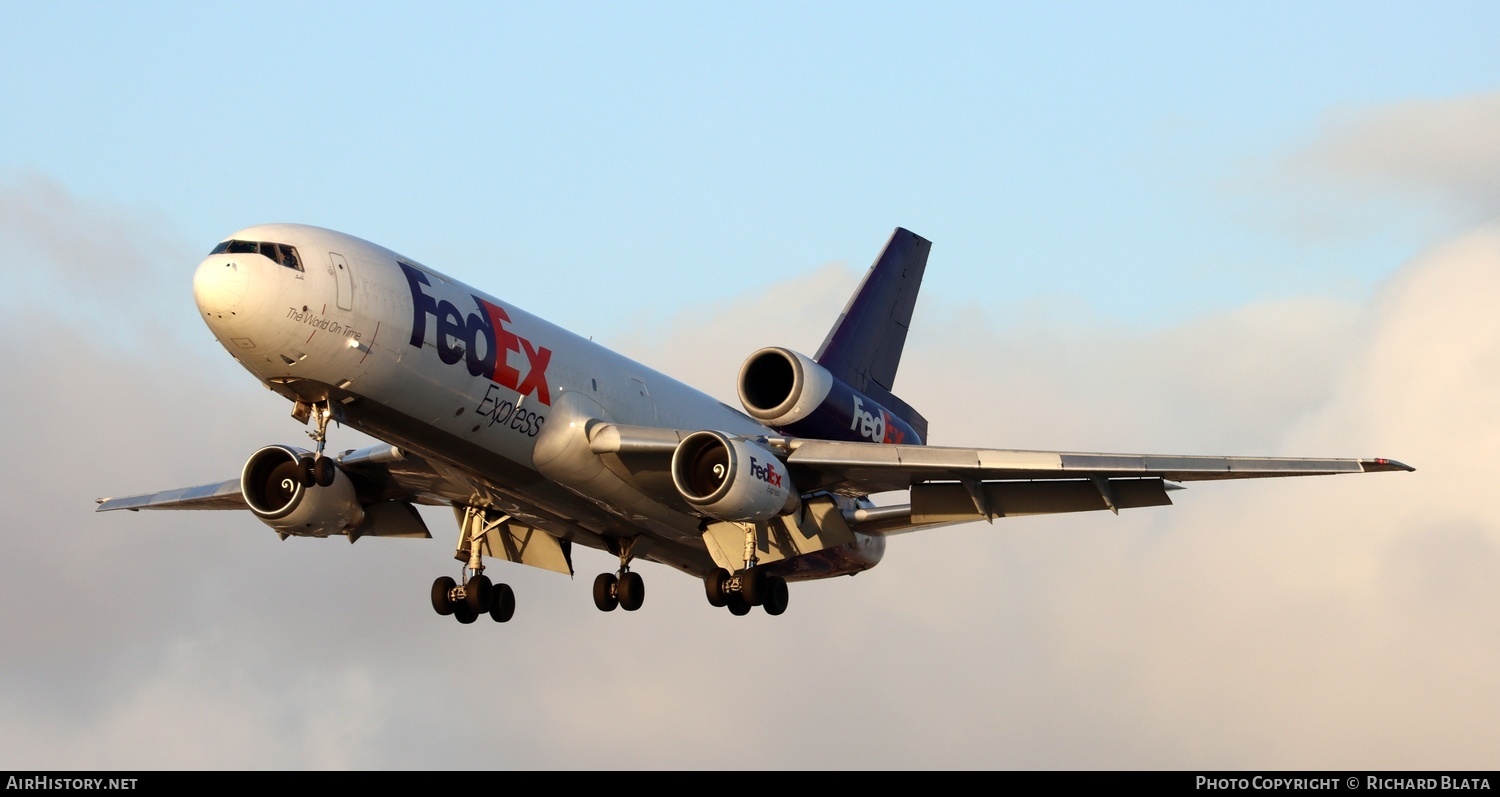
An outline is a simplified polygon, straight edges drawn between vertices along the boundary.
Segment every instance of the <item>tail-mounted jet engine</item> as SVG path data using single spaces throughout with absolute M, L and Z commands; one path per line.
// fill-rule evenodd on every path
M 751 355 L 740 368 L 738 391 L 743 406 L 752 417 L 786 434 L 817 439 L 922 445 L 922 436 L 908 422 L 877 401 L 858 391 L 806 356 L 785 348 L 763 348 Z
M 785 465 L 766 447 L 754 441 L 734 438 L 717 431 L 700 431 L 687 436 L 677 447 L 672 458 L 671 471 L 674 485 L 686 501 L 712 517 L 729 522 L 749 522 L 762 521 L 796 511 L 800 498 L 792 483 Z
M 348 477 L 342 470 L 335 468 L 331 485 L 305 487 L 300 475 L 299 460 L 310 453 L 284 444 L 260 448 L 247 461 L 242 471 L 241 490 L 247 505 L 258 518 L 282 535 L 318 537 L 341 534 L 357 526 L 364 520 L 365 512 Z

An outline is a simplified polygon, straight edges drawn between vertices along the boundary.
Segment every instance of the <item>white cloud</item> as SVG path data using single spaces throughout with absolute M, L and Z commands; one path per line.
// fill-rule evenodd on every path
M 1363 257 L 1386 257 L 1392 250 L 1409 253 L 1412 240 L 1429 246 L 1500 216 L 1500 110 L 1500 91 L 1449 98 L 1412 100 L 1375 106 L 1340 107 L 1326 112 L 1308 138 L 1294 147 L 1248 163 L 1242 173 L 1228 183 L 1225 198 L 1242 202 L 1236 209 L 1259 228 L 1277 229 L 1307 243 L 1325 245 L 1332 241 L 1361 244 Z
M 1477 211 L 1488 217 L 1500 212 L 1500 113 L 1500 91 L 1453 98 L 1415 100 L 1368 108 L 1345 108 L 1329 113 L 1315 142 L 1290 160 L 1290 165 L 1321 171 L 1357 191 L 1374 187 L 1405 192 L 1416 191 L 1441 198 L 1449 204 L 1449 210 L 1460 208 L 1467 213 Z

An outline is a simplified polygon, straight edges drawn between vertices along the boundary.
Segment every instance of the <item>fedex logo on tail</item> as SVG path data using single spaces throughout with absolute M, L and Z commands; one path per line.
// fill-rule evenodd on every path
M 855 393 L 853 400 L 852 418 L 850 429 L 865 438 L 877 443 L 898 444 L 904 442 L 905 434 L 901 427 L 887 411 L 877 406 L 876 412 L 865 411 L 861 397 Z
M 514 333 L 505 326 L 512 321 L 504 309 L 473 295 L 478 312 L 465 315 L 451 302 L 436 299 L 425 292 L 422 286 L 430 286 L 429 277 L 423 272 L 405 263 L 399 264 L 408 281 L 413 301 L 413 320 L 410 344 L 420 349 L 425 339 L 429 315 L 436 323 L 435 338 L 438 356 L 443 363 L 452 365 L 464 360 L 470 375 L 487 378 L 524 396 L 534 392 L 541 403 L 550 407 L 550 395 L 545 375 L 552 352 Z M 528 368 L 524 375 L 509 364 L 509 353 L 524 353 Z

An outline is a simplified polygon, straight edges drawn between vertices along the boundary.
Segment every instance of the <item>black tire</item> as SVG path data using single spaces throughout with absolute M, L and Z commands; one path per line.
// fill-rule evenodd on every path
M 789 600 L 789 594 L 787 584 L 783 578 L 775 576 L 767 578 L 767 593 L 762 607 L 768 615 L 775 616 L 781 615 L 787 608 Z
M 299 481 L 304 488 L 310 488 L 316 485 L 316 479 L 314 473 L 314 465 L 313 458 L 309 456 L 303 456 L 298 459 L 298 477 Z
M 757 567 L 753 567 L 740 574 L 741 590 L 741 595 L 749 606 L 761 606 L 767 594 L 767 575 L 765 571 Z
M 595 605 L 600 611 L 609 612 L 614 610 L 619 604 L 617 593 L 617 579 L 612 573 L 602 573 L 594 581 L 593 594 Z
M 314 479 L 317 485 L 324 487 L 331 486 L 334 482 L 337 470 L 336 466 L 331 458 L 327 457 L 318 457 L 314 462 L 312 467 Z
M 478 614 L 470 610 L 465 603 L 460 602 L 455 605 L 453 615 L 461 624 L 472 624 L 477 620 Z
M 726 605 L 731 614 L 738 616 L 743 616 L 749 613 L 752 607 L 746 602 L 740 593 L 729 593 L 727 596 Z
M 451 592 L 456 586 L 456 582 L 452 577 L 444 576 L 434 580 L 431 591 L 431 600 L 434 610 L 440 615 L 451 615 L 454 610 L 454 604 L 450 599 Z
M 704 580 L 707 599 L 711 606 L 722 608 L 727 605 L 727 595 L 724 588 L 730 577 L 728 571 L 722 568 L 718 568 L 707 576 Z
M 489 612 L 491 619 L 498 623 L 508 622 L 513 617 L 515 610 L 515 599 L 513 589 L 507 584 L 501 583 L 495 585 Z
M 645 596 L 644 582 L 640 574 L 633 572 L 628 572 L 619 577 L 618 594 L 620 607 L 627 611 L 636 611 L 642 607 Z
M 491 604 L 493 589 L 491 580 L 483 574 L 479 574 L 470 578 L 465 584 L 465 602 L 470 610 L 476 617 L 487 612 Z

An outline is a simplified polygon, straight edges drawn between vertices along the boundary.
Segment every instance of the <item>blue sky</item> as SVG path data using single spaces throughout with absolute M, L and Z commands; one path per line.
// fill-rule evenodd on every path
M 11 288 L 0 295 L 0 436 L 6 447 L 0 502 L 12 509 L 0 556 L 0 768 L 1494 768 L 1500 695 L 1500 519 L 1487 478 L 1500 427 L 1500 62 L 1495 4 L 559 4 L 136 4 L 61 3 L 8 8 L 0 69 L 0 264 Z M 812 350 L 894 225 L 935 241 L 897 392 L 931 419 L 934 443 L 1067 449 L 1395 457 L 1419 466 L 1414 474 L 1193 487 L 1169 509 L 1008 520 L 895 538 L 882 565 L 859 578 L 795 585 L 786 616 L 730 618 L 703 602 L 701 583 L 647 563 L 650 601 L 632 616 L 594 611 L 587 586 L 611 557 L 578 551 L 579 578 L 502 567 L 522 606 L 507 627 L 462 627 L 431 614 L 427 586 L 450 565 L 451 521 L 431 512 L 432 543 L 281 540 L 243 513 L 92 514 L 94 497 L 230 478 L 257 446 L 304 439 L 283 400 L 257 387 L 197 322 L 189 276 L 203 254 L 235 229 L 272 220 L 319 224 L 374 240 L 730 400 L 739 362 L 765 344 Z
M 1304 239 L 1254 222 L 1252 210 L 1290 200 L 1248 178 L 1306 143 L 1339 111 L 1411 99 L 1459 96 L 1491 88 L 1498 61 L 1488 35 L 1495 10 L 1483 4 L 1438 4 L 1415 14 L 1408 4 L 1261 4 L 1235 9 L 1197 5 L 827 4 L 815 5 L 570 4 L 557 8 L 447 3 L 420 15 L 396 4 L 259 5 L 249 14 L 210 4 L 50 6 L 16 13 L 14 45 L 0 55 L 0 98 L 11 111 L 0 125 L 0 163 L 10 175 L 41 172 L 78 195 L 155 213 L 203 250 L 238 226 L 287 219 L 352 231 L 483 285 L 545 315 L 619 327 L 632 312 L 727 296 L 747 283 L 787 278 L 832 260 L 863 268 L 892 226 L 905 225 L 937 242 L 928 292 L 1004 304 L 1026 297 L 1061 297 L 1128 320 L 1170 321 L 1244 300 L 1314 290 L 1357 298 L 1421 246 L 1431 229 L 1399 222 L 1385 239 Z M 552 288 L 562 275 L 614 300 L 585 306 Z

